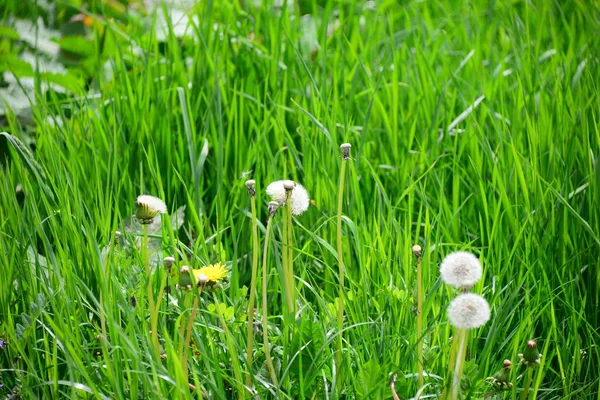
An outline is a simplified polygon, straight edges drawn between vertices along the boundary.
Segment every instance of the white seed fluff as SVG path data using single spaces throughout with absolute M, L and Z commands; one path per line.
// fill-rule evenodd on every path
M 481 279 L 482 273 L 482 267 L 477 257 L 468 252 L 454 252 L 445 257 L 440 266 L 441 278 L 445 283 L 460 289 L 468 289 L 472 287 Z
M 155 215 L 161 213 L 167 213 L 167 207 L 165 203 L 160 199 L 156 197 L 149 195 L 141 195 L 137 197 L 136 203 L 140 206 L 142 206 L 146 208 L 150 214 L 154 214 Z
M 490 318 L 490 310 L 488 302 L 481 296 L 473 293 L 466 293 L 457 296 L 450 304 L 447 311 L 449 320 L 452 325 L 459 329 L 473 329 L 484 325 Z
M 296 182 L 292 190 L 290 199 L 291 211 L 293 215 L 300 215 L 308 209 L 310 202 L 308 191 L 301 185 Z M 284 182 L 292 182 L 282 180 L 273 182 L 267 186 L 266 193 L 273 199 L 271 200 L 278 202 L 280 206 L 285 204 L 286 200 L 286 191 L 284 186 Z

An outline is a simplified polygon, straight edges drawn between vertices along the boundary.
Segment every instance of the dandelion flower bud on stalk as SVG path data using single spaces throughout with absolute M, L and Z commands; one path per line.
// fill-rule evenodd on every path
M 191 276 L 190 269 L 188 266 L 182 266 L 180 270 L 179 279 L 177 286 L 178 290 L 188 290 L 192 288 L 193 286 L 193 281 Z
M 534 340 L 528 340 L 527 343 L 526 349 L 524 353 L 519 355 L 525 365 L 531 366 L 533 367 L 540 364 L 542 354 L 538 352 L 537 347 L 537 342 Z
M 167 256 L 169 257 L 165 257 L 163 261 L 165 269 L 166 268 L 170 273 L 171 268 L 175 262 L 175 258 L 171 256 Z
M 351 144 L 349 143 L 345 143 L 341 145 L 340 146 L 340 151 L 341 149 L 343 159 L 346 161 L 350 159 L 350 154 Z
M 512 388 L 512 382 L 510 382 L 510 369 L 513 363 L 509 360 L 504 360 L 502 369 L 496 372 L 491 379 L 491 384 L 496 388 L 500 390 L 508 390 Z
M 166 204 L 160 199 L 156 197 L 148 195 L 139 195 L 136 200 L 137 206 L 136 213 L 136 217 L 141 224 L 148 224 L 152 223 L 154 218 L 159 214 L 166 213 L 167 209 Z
M 448 317 L 452 325 L 459 329 L 470 329 L 477 328 L 484 325 L 490 318 L 490 310 L 488 302 L 481 296 L 473 293 L 465 293 L 458 296 L 451 302 L 448 308 Z
M 308 209 L 310 202 L 309 195 L 306 189 L 301 185 L 293 181 L 287 180 L 285 181 L 275 181 L 268 185 L 265 192 L 275 201 L 281 206 L 285 204 L 287 199 L 286 195 L 287 191 L 291 191 L 290 198 L 291 213 L 296 216 L 303 214 Z
M 245 184 L 247 188 L 249 196 L 252 197 L 254 196 L 256 192 L 255 187 L 255 180 L 251 179 L 246 181 Z
M 475 285 L 482 277 L 482 267 L 477 257 L 470 253 L 466 252 L 454 252 L 445 257 L 440 266 L 441 279 L 447 284 L 463 290 L 469 289 Z

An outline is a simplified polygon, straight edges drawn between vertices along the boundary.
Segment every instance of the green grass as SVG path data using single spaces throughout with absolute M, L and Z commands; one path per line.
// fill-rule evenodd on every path
M 85 82 L 101 93 L 95 98 L 82 88 L 74 97 L 49 94 L 33 108 L 33 125 L 8 114 L 2 121 L 0 184 L 0 338 L 8 342 L 0 352 L 0 393 L 9 394 L 14 388 L 27 398 L 188 398 L 190 393 L 177 352 L 177 325 L 190 299 L 172 288 L 172 301 L 160 305 L 159 336 L 166 359 L 153 353 L 146 305 L 131 306 L 129 297 L 138 295 L 145 279 L 139 253 L 122 245 L 110 248 L 115 233 L 135 211 L 135 197 L 143 192 L 163 198 L 171 211 L 186 205 L 184 227 L 174 231 L 166 223 L 158 233 L 160 258 L 171 255 L 194 267 L 223 260 L 232 269 L 229 284 L 202 296 L 193 334 L 197 355 L 190 354 L 190 382 L 213 399 L 242 398 L 238 390 L 250 369 L 260 398 L 356 398 L 391 399 L 390 380 L 397 373 L 396 390 L 403 400 L 417 393 L 416 319 L 413 313 L 416 273 L 412 244 L 423 246 L 425 372 L 425 393 L 435 397 L 443 388 L 452 335 L 445 309 L 455 293 L 440 282 L 438 267 L 445 254 L 458 249 L 471 251 L 482 259 L 484 277 L 474 289 L 490 302 L 493 319 L 470 336 L 463 392 L 465 398 L 482 398 L 492 387 L 483 380 L 497 372 L 505 358 L 513 360 L 513 389 L 496 398 L 520 399 L 524 370 L 516 365 L 528 339 L 537 338 L 543 358 L 535 374 L 529 399 L 599 399 L 600 382 L 600 274 L 600 102 L 599 93 L 600 11 L 595 2 L 377 1 L 373 10 L 352 1 L 311 1 L 275 13 L 270 4 L 255 8 L 252 1 L 202 2 L 191 11 L 199 17 L 191 38 L 160 44 L 142 31 L 134 14 L 100 21 L 90 40 L 93 55 Z M 280 387 L 271 386 L 257 323 L 253 366 L 245 365 L 247 300 L 252 258 L 252 223 L 245 179 L 256 179 L 260 248 L 268 215 L 265 186 L 273 180 L 291 178 L 306 186 L 315 204 L 294 222 L 294 268 L 301 311 L 291 342 L 284 338 L 280 278 L 282 209 L 275 218 L 269 262 L 269 334 Z M 338 146 L 346 141 L 353 144 L 344 193 L 344 263 L 346 267 L 344 366 L 339 376 L 342 393 L 335 392 L 336 311 L 338 265 L 336 259 L 336 211 L 340 155 Z M 302 17 L 312 14 L 320 50 L 312 54 Z M 111 59 L 113 81 L 103 79 L 100 65 Z M 10 1 L 3 17 L 24 12 L 16 1 Z M 456 119 L 476 102 L 466 119 Z M 143 51 L 132 57 L 133 42 Z M 97 5 L 93 12 L 114 12 Z

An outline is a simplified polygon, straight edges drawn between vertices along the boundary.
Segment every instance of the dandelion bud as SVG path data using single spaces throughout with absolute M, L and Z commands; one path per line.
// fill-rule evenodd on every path
M 441 277 L 444 282 L 459 289 L 469 289 L 475 285 L 481 278 L 482 274 L 482 267 L 477 257 L 470 253 L 466 252 L 454 252 L 445 257 L 440 266 Z
M 187 266 L 183 266 L 180 270 L 179 279 L 177 286 L 178 290 L 188 290 L 192 288 L 193 287 L 193 283 L 190 271 L 190 268 Z
M 418 258 L 422 257 L 422 250 L 421 246 L 417 245 L 415 245 L 412 247 L 412 251 L 414 255 Z
M 142 195 L 137 198 L 136 202 L 137 206 L 136 213 L 136 217 L 141 224 L 151 224 L 156 216 L 159 214 L 167 212 L 167 208 L 165 203 L 160 199 L 153 196 L 147 195 Z
M 163 261 L 165 268 L 169 271 L 170 271 L 172 266 L 175 262 L 175 258 L 171 256 L 167 256 L 169 257 L 165 257 Z
M 342 153 L 343 161 L 344 159 L 346 161 L 350 159 L 350 154 L 351 144 L 349 143 L 345 143 L 339 146 Z
M 120 239 L 121 241 L 122 233 L 119 231 L 115 231 L 114 233 L 114 237 L 113 242 L 115 246 L 119 245 Z
M 459 329 L 470 329 L 477 328 L 484 325 L 490 318 L 490 310 L 489 305 L 485 299 L 479 295 L 471 293 L 465 293 L 457 296 L 450 304 L 447 311 L 449 320 L 452 325 Z
M 208 282 L 208 277 L 204 274 L 198 274 L 196 277 L 197 282 L 197 286 L 202 287 Z
M 249 196 L 251 197 L 255 196 L 256 191 L 255 188 L 255 180 L 251 179 L 246 181 L 245 184 L 247 188 Z
M 512 388 L 512 382 L 510 382 L 510 369 L 513 363 L 509 360 L 504 360 L 502 369 L 496 372 L 491 379 L 491 384 L 495 387 L 500 390 L 508 390 Z
M 275 215 L 279 206 L 279 203 L 275 201 L 271 201 L 268 205 L 268 210 L 270 215 L 273 216 Z
M 524 353 L 519 355 L 525 365 L 528 365 L 533 367 L 540 364 L 542 354 L 539 353 L 537 349 L 537 342 L 534 340 L 528 340 L 527 343 L 526 349 Z
M 288 194 L 289 192 L 291 211 L 293 215 L 300 215 L 308 209 L 310 202 L 309 196 L 307 190 L 300 184 L 287 180 L 289 181 L 279 181 L 273 182 L 267 186 L 266 193 L 275 201 L 281 206 L 286 204 Z

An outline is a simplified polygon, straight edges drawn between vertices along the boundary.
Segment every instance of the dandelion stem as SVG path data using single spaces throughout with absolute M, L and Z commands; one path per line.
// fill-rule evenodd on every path
M 464 329 L 460 329 L 457 333 L 459 340 L 457 356 L 452 383 L 452 400 L 458 399 L 460 384 L 463 370 L 467 344 L 466 342 L 468 331 Z
M 160 354 L 160 347 L 158 339 L 157 318 L 153 293 L 153 277 L 151 273 L 149 257 L 149 229 L 148 224 L 142 224 L 143 236 L 141 243 L 141 249 L 142 261 L 145 267 L 145 274 L 147 279 L 146 290 L 147 288 L 148 307 L 150 318 L 150 323 L 151 337 L 154 350 L 158 357 Z
M 339 291 L 337 313 L 337 327 L 338 335 L 336 355 L 336 373 L 339 379 L 340 374 L 342 359 L 343 337 L 342 332 L 343 328 L 344 310 L 344 288 L 345 272 L 343 258 L 342 227 L 342 212 L 344 187 L 346 164 L 346 157 L 344 157 L 342 161 L 339 183 L 337 217 L 337 253 L 339 269 Z
M 252 385 L 252 371 L 253 349 L 254 314 L 254 308 L 256 288 L 259 248 L 257 222 L 256 202 L 254 194 L 250 198 L 251 203 L 252 221 L 252 230 L 253 246 L 251 279 L 250 290 L 250 294 L 248 306 L 247 327 L 247 343 L 246 356 L 248 371 L 246 378 L 246 385 L 249 389 Z
M 440 400 L 446 400 L 448 393 L 448 388 L 451 384 L 453 375 L 453 369 L 455 365 L 456 356 L 459 339 L 458 331 L 457 333 L 456 331 L 452 341 L 452 345 L 451 345 L 446 377 L 446 383 L 443 391 L 440 397 Z
M 276 208 L 270 213 L 267 224 L 263 251 L 262 270 L 262 319 L 263 341 L 263 349 L 268 369 L 272 382 L 275 386 L 279 386 L 270 352 L 270 348 L 268 334 L 268 325 L 267 321 L 268 309 L 268 296 L 267 265 L 269 245 L 272 223 Z
M 533 369 L 528 367 L 527 372 L 527 376 L 525 386 L 524 385 L 523 391 L 520 398 L 521 400 L 525 400 L 528 398 L 529 392 L 530 387 L 533 379 Z
M 293 260 L 293 228 L 291 206 L 291 200 L 288 194 L 288 200 L 286 203 L 286 216 L 288 229 L 287 232 L 288 236 L 287 240 L 288 272 L 288 276 L 289 308 L 289 313 L 294 315 L 296 310 L 294 277 Z
M 418 391 L 420 391 L 424 383 L 424 374 L 423 341 L 423 299 L 422 276 L 422 256 L 421 252 L 417 252 L 417 262 L 416 266 L 417 272 L 417 313 L 416 320 L 418 340 L 417 343 L 418 367 Z

